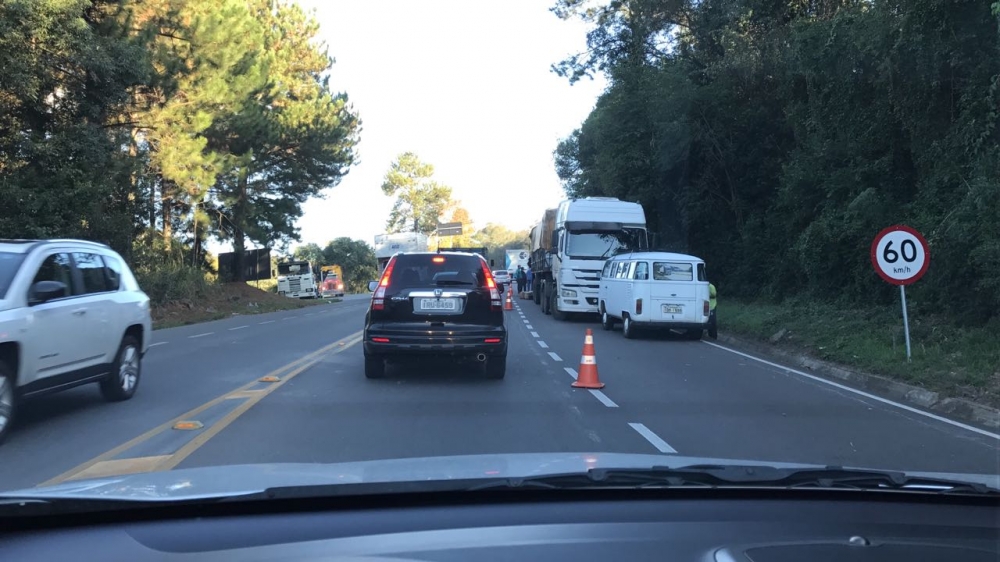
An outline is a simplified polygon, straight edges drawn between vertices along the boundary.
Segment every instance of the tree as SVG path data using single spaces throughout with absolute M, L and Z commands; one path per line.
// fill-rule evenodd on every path
M 446 222 L 457 223 L 462 223 L 462 234 L 455 236 L 441 236 L 440 247 L 470 247 L 474 245 L 472 238 L 472 221 L 467 210 L 457 202 L 451 202 L 452 210 L 450 217 Z
M 322 248 L 316 243 L 309 243 L 297 247 L 293 253 L 294 260 L 308 261 L 316 266 L 329 265 Z
M 417 231 L 426 234 L 433 233 L 450 201 L 452 191 L 450 187 L 442 185 L 432 179 L 434 170 L 432 165 L 421 162 L 415 153 L 407 152 L 400 155 L 391 165 L 385 176 L 381 187 L 384 194 L 396 199 L 386 224 L 386 231 L 390 233 L 409 232 Z
M 497 264 L 504 264 L 506 252 L 508 250 L 529 248 L 528 230 L 514 231 L 502 225 L 488 223 L 485 227 L 474 234 L 473 238 L 476 245 L 488 247 L 489 258 L 495 260 Z
M 130 89 L 145 81 L 152 69 L 144 45 L 128 35 L 119 17 L 120 2 L 78 0 L 59 2 L 41 2 L 30 0 L 8 0 L 0 3 L 0 238 L 49 237 L 77 237 L 105 241 L 128 257 L 132 239 L 138 231 L 133 219 L 141 210 L 141 202 L 132 197 L 128 178 L 139 166 L 121 147 L 128 137 L 111 125 L 128 104 Z
M 353 240 L 347 237 L 342 237 L 329 242 L 322 251 L 324 263 L 328 265 L 340 265 L 343 272 L 345 287 L 349 292 L 366 292 L 369 281 L 374 280 L 377 273 L 377 264 L 373 248 L 363 241 L 359 240 Z

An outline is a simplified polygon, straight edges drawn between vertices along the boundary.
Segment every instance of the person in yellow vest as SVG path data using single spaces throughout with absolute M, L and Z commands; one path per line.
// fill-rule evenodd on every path
M 716 288 L 713 283 L 709 283 L 709 310 L 710 308 L 708 335 L 713 339 L 717 339 L 717 321 L 716 316 L 717 294 Z

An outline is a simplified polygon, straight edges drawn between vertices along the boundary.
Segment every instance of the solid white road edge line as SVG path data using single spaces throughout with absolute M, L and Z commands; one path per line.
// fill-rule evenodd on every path
M 779 369 L 802 376 L 815 381 L 840 389 L 889 405 L 942 422 L 966 430 L 995 439 L 1000 440 L 1000 434 L 994 433 L 931 413 L 844 385 L 779 364 L 772 362 L 711 342 L 704 341 L 702 342 L 712 346 Z
M 589 392 L 598 399 L 601 403 L 607 407 L 612 408 L 616 408 L 619 406 L 605 395 L 602 391 L 595 389 L 589 389 Z
M 642 423 L 629 423 L 630 428 L 631 427 L 662 453 L 676 453 L 678 452 L 674 449 L 662 439 L 649 429 Z
M 561 357 L 554 352 L 548 352 L 548 355 L 555 361 L 562 361 Z

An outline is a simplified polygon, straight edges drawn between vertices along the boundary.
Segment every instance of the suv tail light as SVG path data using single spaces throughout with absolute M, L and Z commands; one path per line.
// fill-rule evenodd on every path
M 481 261 L 481 265 L 485 278 L 486 286 L 490 289 L 491 311 L 498 311 L 502 310 L 502 299 L 492 272 L 485 261 Z
M 384 310 L 384 301 L 386 289 L 389 283 L 391 274 L 395 263 L 395 258 L 394 256 L 387 264 L 377 288 L 373 294 L 372 301 L 372 310 Z

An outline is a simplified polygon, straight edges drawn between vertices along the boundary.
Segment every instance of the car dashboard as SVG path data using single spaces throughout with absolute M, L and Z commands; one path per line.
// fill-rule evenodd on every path
M 275 500 L 146 510 L 95 515 L 53 516 L 0 521 L 0 560 L 59 560 L 73 552 L 73 560 L 130 561 L 154 560 L 168 562 L 296 560 L 493 561 L 550 560 L 592 561 L 815 562 L 853 561 L 994 562 L 1000 557 L 1000 513 L 996 498 L 957 498 L 934 495 L 870 494 L 865 492 L 741 494 L 734 495 L 614 492 L 520 492 L 352 497 L 288 502 Z

